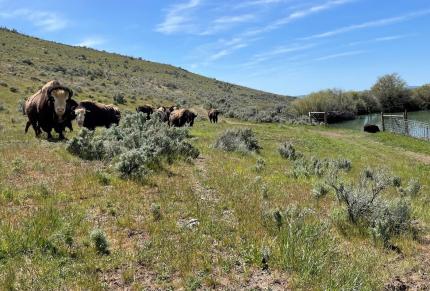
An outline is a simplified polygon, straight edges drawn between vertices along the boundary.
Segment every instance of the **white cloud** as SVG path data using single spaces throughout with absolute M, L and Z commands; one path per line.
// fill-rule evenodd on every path
M 96 47 L 105 43 L 106 43 L 106 40 L 104 38 L 98 37 L 90 37 L 86 38 L 82 41 L 81 42 L 76 44 L 76 46 L 87 47 L 95 48 Z
M 255 19 L 255 15 L 251 14 L 243 14 L 245 15 L 229 16 L 224 16 L 219 18 L 214 21 L 214 23 L 223 24 L 237 23 L 246 22 Z
M 248 31 L 247 34 L 250 35 L 256 35 L 271 31 L 279 28 L 296 20 L 307 17 L 311 15 L 331 9 L 354 1 L 356 0 L 331 0 L 321 4 L 315 5 L 310 7 L 295 11 L 284 17 L 279 19 L 268 25 L 264 27 Z
M 396 17 L 381 19 L 373 21 L 366 22 L 360 24 L 347 26 L 333 30 L 303 38 L 301 39 L 305 40 L 321 38 L 326 38 L 346 33 L 357 30 L 385 26 L 395 24 L 401 22 L 407 21 L 412 19 L 430 14 L 430 10 L 424 10 L 420 11 L 411 13 Z
M 41 11 L 25 9 L 18 9 L 13 11 L 5 12 L 0 12 L 0 17 L 3 18 L 12 18 L 10 19 L 20 18 L 24 19 L 32 23 L 34 26 L 39 27 L 43 30 L 50 32 L 55 31 L 61 30 L 67 27 L 69 23 L 69 21 L 60 15 L 54 12 Z
M 352 42 L 347 45 L 351 46 L 355 46 L 359 45 L 373 43 L 384 42 L 393 41 L 412 37 L 415 35 L 410 34 L 408 35 L 396 35 L 380 37 L 372 39 L 360 41 Z
M 350 56 L 360 55 L 365 53 L 368 51 L 361 50 L 359 51 L 352 51 L 340 53 L 323 56 L 315 59 L 315 61 L 323 61 L 333 59 Z
M 201 0 L 190 0 L 186 2 L 172 6 L 169 8 L 166 16 L 163 22 L 157 26 L 156 31 L 166 34 L 170 34 L 181 31 L 189 31 L 193 29 L 193 24 L 192 26 L 190 12 L 201 4 Z

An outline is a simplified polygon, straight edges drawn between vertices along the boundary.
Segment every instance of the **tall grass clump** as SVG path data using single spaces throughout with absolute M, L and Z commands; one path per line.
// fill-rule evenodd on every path
M 103 160 L 113 164 L 123 178 L 128 178 L 143 179 L 155 170 L 160 169 L 163 162 L 171 163 L 178 159 L 188 160 L 195 158 L 199 155 L 199 151 L 188 142 L 188 133 L 187 129 L 169 127 L 156 118 L 148 119 L 143 114 L 139 113 L 126 115 L 120 126 L 115 126 L 98 134 L 83 128 L 78 135 L 68 142 L 66 149 L 71 153 L 87 160 Z
M 234 151 L 245 153 L 252 152 L 258 152 L 261 148 L 257 139 L 254 133 L 251 129 L 228 129 L 221 134 L 215 142 L 214 147 L 222 150 L 231 152 Z

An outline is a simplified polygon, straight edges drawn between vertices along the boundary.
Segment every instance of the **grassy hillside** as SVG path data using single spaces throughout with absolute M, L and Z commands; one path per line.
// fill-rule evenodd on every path
M 200 76 L 189 72 L 183 69 L 171 66 L 98 51 L 90 49 L 63 45 L 26 36 L 0 28 L 0 82 L 15 92 L 17 96 L 24 97 L 34 92 L 49 80 L 56 78 L 68 85 L 77 93 L 78 99 L 93 99 L 107 103 L 113 103 L 113 96 L 120 95 L 124 96 L 130 108 L 137 104 L 166 105 L 178 104 L 187 107 L 195 107 L 200 108 L 211 104 L 225 110 L 226 115 L 230 110 L 233 114 L 237 109 L 245 110 L 243 117 L 249 116 L 254 111 L 273 110 L 277 107 L 285 107 L 292 98 L 255 90 Z

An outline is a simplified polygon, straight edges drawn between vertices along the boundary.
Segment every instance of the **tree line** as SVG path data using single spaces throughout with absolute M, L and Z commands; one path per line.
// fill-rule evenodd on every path
M 400 112 L 406 110 L 410 111 L 425 110 L 430 110 L 430 83 L 416 88 L 410 88 L 407 84 L 397 73 L 389 74 L 379 77 L 375 84 L 369 90 L 361 91 L 345 91 L 338 89 L 328 89 L 312 93 L 303 98 L 295 100 L 293 104 L 294 109 L 298 115 L 305 115 L 312 111 L 328 111 L 351 112 L 357 115 L 361 115 L 378 112 Z

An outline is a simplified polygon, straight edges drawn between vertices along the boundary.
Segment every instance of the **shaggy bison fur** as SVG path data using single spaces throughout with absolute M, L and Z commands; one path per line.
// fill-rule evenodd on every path
M 59 81 L 54 80 L 47 83 L 37 92 L 26 100 L 23 109 L 23 113 L 29 118 L 24 131 L 27 133 L 30 126 L 32 126 L 37 137 L 41 134 L 42 130 L 48 134 L 48 140 L 52 138 L 51 132 L 53 128 L 59 135 L 59 139 L 64 139 L 63 132 L 66 126 L 71 130 L 73 130 L 71 122 L 74 118 L 73 110 L 77 103 L 71 99 L 73 92 L 68 88 L 61 85 Z
M 181 127 L 187 125 L 187 124 L 192 127 L 194 123 L 194 119 L 198 116 L 195 113 L 187 109 L 179 109 L 172 112 L 171 112 L 169 120 L 169 125 L 177 127 Z
M 210 109 L 208 112 L 208 117 L 211 123 L 217 123 L 218 121 L 218 115 L 220 114 L 219 110 L 215 109 Z
M 378 126 L 373 124 L 366 124 L 363 129 L 365 131 L 363 132 L 372 133 L 376 133 L 380 132 L 380 130 Z
M 153 108 L 149 105 L 142 105 L 144 106 L 139 106 L 136 108 L 136 112 L 141 112 L 147 115 L 148 120 L 154 111 Z
M 107 105 L 95 102 L 89 101 L 81 101 L 75 111 L 76 119 L 78 126 L 87 128 L 93 130 L 97 127 L 103 127 L 109 128 L 113 124 L 118 125 L 121 118 L 121 114 L 118 108 L 112 105 Z

